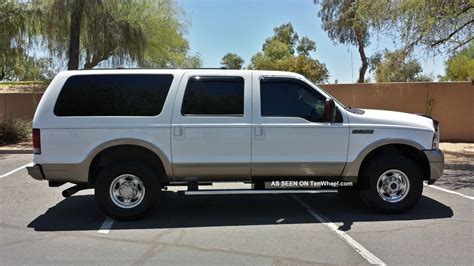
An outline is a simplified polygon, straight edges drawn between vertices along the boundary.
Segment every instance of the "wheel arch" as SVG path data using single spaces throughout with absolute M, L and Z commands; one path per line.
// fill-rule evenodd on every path
M 88 155 L 86 161 L 86 168 L 88 172 L 88 183 L 94 184 L 97 173 L 108 161 L 117 160 L 121 158 L 125 158 L 128 156 L 137 156 L 137 158 L 144 160 L 151 164 L 152 167 L 156 167 L 156 170 L 162 170 L 164 174 L 161 181 L 168 182 L 169 177 L 173 177 L 171 162 L 162 149 L 151 143 L 143 140 L 125 138 L 123 139 L 117 139 L 105 142 L 94 148 Z M 105 157 L 111 158 L 104 161 Z
M 403 139 L 383 139 L 369 145 L 360 152 L 354 161 L 347 163 L 342 176 L 358 176 L 362 170 L 372 158 L 381 154 L 388 154 L 392 153 L 404 155 L 420 164 L 423 174 L 423 180 L 428 180 L 430 176 L 430 167 L 428 159 L 423 151 L 424 147 L 415 141 Z

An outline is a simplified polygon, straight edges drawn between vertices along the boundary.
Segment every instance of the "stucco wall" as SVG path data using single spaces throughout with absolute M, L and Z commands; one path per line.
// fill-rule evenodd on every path
M 323 88 L 343 103 L 354 107 L 400 111 L 412 113 L 419 113 L 432 115 L 436 119 L 440 121 L 441 139 L 447 141 L 474 142 L 474 86 L 472 82 L 435 82 L 433 83 L 388 83 L 366 84 L 352 84 L 322 85 Z M 21 93 L 0 93 L 0 119 L 8 117 L 32 119 L 36 105 L 43 94 Z

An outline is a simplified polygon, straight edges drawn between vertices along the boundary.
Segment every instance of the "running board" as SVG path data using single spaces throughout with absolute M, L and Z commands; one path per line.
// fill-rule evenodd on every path
M 335 193 L 339 192 L 335 189 L 325 189 L 303 190 L 299 189 L 295 190 L 287 190 L 281 189 L 275 190 L 263 190 L 241 189 L 228 189 L 224 190 L 213 189 L 209 190 L 205 190 L 187 191 L 189 190 L 181 191 L 177 191 L 181 195 L 185 195 L 189 196 L 198 195 L 244 195 L 248 194 L 252 195 L 261 194 L 309 194 L 330 193 Z

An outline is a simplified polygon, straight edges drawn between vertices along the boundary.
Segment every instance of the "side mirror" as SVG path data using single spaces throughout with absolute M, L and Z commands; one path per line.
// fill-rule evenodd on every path
M 327 98 L 325 101 L 324 118 L 323 116 L 324 122 L 334 122 L 336 119 L 336 108 L 334 100 Z

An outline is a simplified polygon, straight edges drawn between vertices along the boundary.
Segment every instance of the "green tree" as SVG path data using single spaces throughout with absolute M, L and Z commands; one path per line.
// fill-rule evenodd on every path
M 357 46 L 362 65 L 359 71 L 358 83 L 363 83 L 365 80 L 365 75 L 369 64 L 369 60 L 366 54 L 365 49 L 369 44 L 370 35 L 368 18 L 367 14 L 369 5 L 363 1 L 351 0 L 314 0 L 314 3 L 321 6 L 320 10 L 318 14 L 322 22 L 322 28 L 327 32 L 330 39 L 346 45 L 352 45 Z M 373 8 L 371 4 L 369 8 Z
M 288 71 L 299 73 L 305 76 L 314 82 L 325 82 L 329 79 L 329 74 L 325 64 L 321 63 L 318 60 L 311 58 L 310 53 L 316 51 L 316 45 L 314 41 L 306 37 L 300 39 L 290 23 L 286 23 L 274 29 L 274 35 L 266 40 L 262 47 L 262 51 L 256 53 L 251 59 L 251 64 L 249 65 L 249 69 L 256 69 Z
M 416 46 L 420 46 L 429 52 L 444 51 L 454 51 L 464 46 L 474 39 L 474 1 L 470 0 L 405 0 L 399 1 L 393 0 L 388 3 L 387 13 L 391 15 L 389 22 L 404 42 L 408 48 Z
M 450 81 L 469 81 L 474 79 L 474 41 L 471 41 L 468 47 L 465 48 L 455 54 L 445 62 L 445 67 L 446 75 L 441 77 L 440 76 L 441 80 Z
M 27 54 L 30 44 L 28 36 L 35 34 L 37 29 L 31 18 L 36 16 L 37 10 L 32 9 L 27 3 L 16 1 L 4 1 L 0 3 L 0 80 L 10 80 L 14 81 L 18 80 L 35 79 L 47 79 L 46 64 L 45 59 L 39 59 Z
M 135 63 L 139 66 L 152 67 L 178 66 L 191 62 L 196 63 L 196 58 L 188 58 L 189 45 L 183 36 L 182 31 L 184 26 L 180 19 L 181 12 L 174 0 L 157 0 L 131 1 L 111 0 L 107 1 L 95 0 L 50 0 L 46 1 L 34 0 L 34 4 L 42 10 L 43 37 L 46 41 L 50 52 L 59 57 L 68 57 L 68 69 L 79 69 L 81 60 L 85 69 L 92 68 L 103 62 L 107 62 L 112 65 Z
M 422 67 L 416 59 L 411 58 L 407 52 L 403 50 L 399 50 L 391 51 L 385 50 L 383 56 L 373 62 L 374 65 L 373 68 L 375 72 L 375 78 L 376 82 L 403 82 L 426 81 L 431 81 L 431 78 L 422 74 Z
M 387 33 L 393 37 L 398 41 L 402 41 L 405 50 L 411 50 L 415 47 L 420 47 L 429 53 L 447 52 L 448 51 L 452 52 L 468 44 L 474 37 L 474 1 L 470 0 L 393 0 L 385 1 L 357 0 L 358 13 L 363 20 L 374 29 L 378 30 L 379 33 Z
M 226 53 L 228 54 L 224 55 L 221 61 L 221 65 L 229 69 L 241 69 L 244 62 L 244 61 L 241 57 L 236 54 L 232 53 Z

